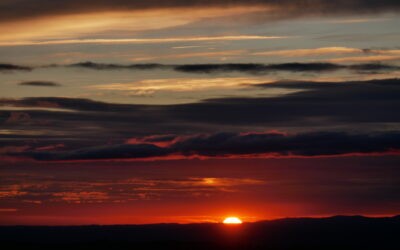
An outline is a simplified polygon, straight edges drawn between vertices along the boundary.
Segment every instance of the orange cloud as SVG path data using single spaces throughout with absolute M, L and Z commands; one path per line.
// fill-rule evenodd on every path
M 327 61 L 335 63 L 348 63 L 363 62 L 390 61 L 395 61 L 400 60 L 400 55 L 373 55 L 371 56 L 366 56 L 348 57 L 336 58 L 327 60 Z
M 319 55 L 340 54 L 346 54 L 363 53 L 362 49 L 355 48 L 341 47 L 324 47 L 322 48 L 302 49 L 280 50 L 261 52 L 254 53 L 253 55 L 262 56 L 271 56 L 292 57 L 313 56 Z
M 244 77 L 238 77 L 234 78 L 214 78 L 210 79 L 208 78 L 204 79 L 182 78 L 160 79 L 153 79 L 145 80 L 129 83 L 115 83 L 96 85 L 89 86 L 90 89 L 113 91 L 122 91 L 125 93 L 138 95 L 149 94 L 159 91 L 192 91 L 210 89 L 214 89 L 237 88 L 245 85 L 267 83 L 267 79 L 252 77 L 248 78 Z
M 117 39 L 113 38 L 107 39 L 70 39 L 62 40 L 28 41 L 8 41 L 0 42 L 0 46 L 15 46 L 38 45 L 52 45 L 75 44 L 141 44 L 162 43 L 185 42 L 196 42 L 219 41 L 224 41 L 247 40 L 261 40 L 280 39 L 289 38 L 286 36 L 269 36 L 247 35 L 234 35 L 230 36 L 216 36 L 208 37 L 204 36 L 198 37 L 184 37 L 162 38 L 123 38 Z
M 237 56 L 242 55 L 246 53 L 246 50 L 232 50 L 230 51 L 226 51 L 206 52 L 186 53 L 178 54 L 162 55 L 158 56 L 138 57 L 132 58 L 131 61 L 146 61 L 151 60 L 170 59 L 180 59 L 184 58 L 203 57 L 211 58 L 216 57 L 221 57 L 223 58 L 231 56 Z M 240 39 L 239 35 L 237 38 Z M 243 38 L 245 37 L 247 36 L 243 36 Z M 251 40 L 253 39 L 248 39 Z
M 95 13 L 75 14 L 45 17 L 28 21 L 24 20 L 15 22 L 10 22 L 6 23 L 0 27 L 0 45 L 4 46 L 23 45 L 68 44 L 77 44 L 84 43 L 88 44 L 95 43 L 107 44 L 114 43 L 150 43 L 184 41 L 204 41 L 227 40 L 254 39 L 264 39 L 267 37 L 249 36 L 226 36 L 214 38 L 206 37 L 145 39 L 133 38 L 126 38 L 139 31 L 161 29 L 180 26 L 184 25 L 207 18 L 224 17 L 239 15 L 261 11 L 266 9 L 266 7 L 247 6 L 249 7 L 233 7 L 223 8 L 219 7 L 194 9 L 159 9 L 135 11 L 120 11 Z M 99 34 L 104 38 L 100 39 L 82 39 L 82 37 L 95 35 Z M 115 34 L 110 33 L 109 30 L 119 30 L 118 38 L 115 38 Z
M 53 196 L 62 200 L 68 203 L 97 203 L 102 202 L 109 199 L 109 196 L 104 192 L 91 191 L 93 192 L 85 191 L 81 191 L 83 192 L 61 192 L 53 193 Z

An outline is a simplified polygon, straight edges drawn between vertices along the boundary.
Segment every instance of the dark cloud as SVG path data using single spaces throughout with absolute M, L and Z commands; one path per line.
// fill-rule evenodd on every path
M 383 153 L 392 152 L 400 149 L 400 132 L 390 132 L 371 134 L 352 134 L 341 132 L 319 132 L 288 135 L 277 133 L 250 133 L 246 134 L 228 133 L 219 133 L 208 135 L 199 135 L 191 136 L 175 139 L 177 141 L 166 147 L 162 147 L 151 144 L 125 144 L 86 148 L 71 151 L 45 152 L 26 152 L 13 154 L 13 155 L 33 157 L 36 160 L 46 161 L 59 160 L 93 160 L 116 159 L 139 159 L 155 157 L 165 157 L 169 155 L 199 156 L 216 157 L 224 157 L 250 155 L 261 155 L 265 158 L 290 156 L 293 157 L 330 156 L 335 155 L 358 154 Z
M 3 1 L 0 6 L 0 21 L 6 21 L 33 18 L 66 14 L 99 12 L 121 10 L 121 11 L 132 10 L 155 9 L 177 7 L 199 8 L 217 6 L 243 6 L 266 5 L 274 8 L 273 12 L 264 13 L 264 18 L 290 18 L 307 15 L 326 15 L 341 14 L 364 13 L 375 13 L 387 11 L 394 12 L 400 10 L 400 3 L 396 0 L 383 0 L 379 1 L 363 0 L 334 0 L 330 1 L 320 0 L 283 0 L 279 1 L 271 0 L 250 0 L 246 1 L 234 0 L 217 0 L 213 1 L 205 0 L 178 0 L 168 1 L 152 0 L 148 1 L 132 0 L 116 0 L 112 1 L 100 0 L 60 0 L 56 2 L 49 0 L 39 0 L 35 1 L 27 0 L 21 0 L 19 1 Z
M 269 64 L 247 63 L 208 64 L 185 64 L 181 65 L 165 64 L 152 63 L 148 64 L 120 64 L 100 63 L 88 61 L 65 65 L 60 65 L 56 64 L 37 67 L 40 68 L 66 67 L 96 70 L 174 70 L 179 72 L 203 74 L 237 72 L 251 74 L 265 74 L 279 71 L 296 72 L 316 72 L 321 73 L 342 70 L 349 70 L 361 73 L 369 72 L 396 71 L 400 70 L 400 66 L 379 63 L 357 64 L 347 65 L 321 62 L 309 63 L 296 62 L 288 63 Z M 36 68 L 7 64 L 0 64 L 0 70 L 31 70 Z
M 342 131 L 352 135 L 356 131 L 369 136 L 371 131 L 397 131 L 400 120 L 400 79 L 345 82 L 319 82 L 285 81 L 262 84 L 252 88 L 263 88 L 265 92 L 270 88 L 295 89 L 300 91 L 289 94 L 272 97 L 242 98 L 228 98 L 210 99 L 195 103 L 168 105 L 143 105 L 107 103 L 86 99 L 49 97 L 14 99 L 0 99 L 0 124 L 3 130 L 18 132 L 0 135 L 1 143 L 8 146 L 19 147 L 29 146 L 32 150 L 53 145 L 64 144 L 63 150 L 68 150 L 67 156 L 43 152 L 35 153 L 36 159 L 89 158 L 99 150 L 105 158 L 113 156 L 109 147 L 99 149 L 99 145 L 119 145 L 117 149 L 130 157 L 138 157 L 142 154 L 129 154 L 130 150 L 137 152 L 144 148 L 150 147 L 151 152 L 150 156 L 159 156 L 176 152 L 190 155 L 191 149 L 206 156 L 210 146 L 203 150 L 199 147 L 203 142 L 225 136 L 227 134 L 217 134 L 211 137 L 193 137 L 192 134 L 212 134 L 218 131 L 237 133 L 241 131 L 265 131 L 278 129 L 298 133 L 309 131 Z M 282 137 L 281 135 L 269 134 L 270 138 L 263 138 L 273 143 L 275 137 Z M 346 149 L 345 145 L 333 148 L 327 153 Z M 185 147 L 193 140 L 199 141 L 196 147 Z M 312 147 L 302 151 L 300 155 L 312 154 Z M 228 149 L 221 148 L 211 152 L 222 154 Z M 159 149 L 175 143 L 174 147 L 164 151 Z M 363 151 L 370 142 L 366 141 L 366 145 L 356 144 Z M 374 145 L 378 145 L 373 136 L 367 138 Z M 254 152 L 259 152 L 249 144 L 245 147 Z M 229 148 L 226 154 L 234 152 L 235 148 Z M 226 140 L 230 141 L 241 135 L 237 135 Z M 177 140 L 186 137 L 193 138 L 189 140 Z M 19 107 L 16 111 L 7 107 Z M 243 139 L 249 140 L 253 137 L 243 137 Z M 379 137 L 379 142 L 383 142 L 383 137 Z M 317 147 L 324 151 L 323 145 Z M 115 153 L 116 156 L 124 158 L 119 154 Z M 394 139 L 398 135 L 392 133 Z M 129 144 L 140 145 L 134 147 Z M 287 143 L 296 143 L 292 140 Z M 87 156 L 75 156 L 82 154 Z M 350 140 L 349 145 L 354 143 Z M 84 152 L 79 150 L 85 148 Z M 391 142 L 387 141 L 390 147 Z
M 367 64 L 363 64 L 353 65 L 349 65 L 348 68 L 351 69 L 361 71 L 371 71 L 390 70 L 399 70 L 399 67 L 397 66 L 384 64 L 374 63 L 371 63 Z
M 75 67 L 99 70 L 120 70 L 124 69 L 141 70 L 168 69 L 172 69 L 179 72 L 190 73 L 215 73 L 238 72 L 252 74 L 261 74 L 278 71 L 301 72 L 329 72 L 339 70 L 371 71 L 392 71 L 399 70 L 398 66 L 383 64 L 363 64 L 345 65 L 329 63 L 296 63 L 267 64 L 245 63 L 213 64 L 199 64 L 177 65 L 151 64 L 133 64 L 129 65 L 117 64 L 109 64 L 90 62 L 75 63 L 67 66 L 71 67 Z
M 302 82 L 280 82 L 258 85 L 266 88 L 270 87 L 295 88 L 303 91 L 276 97 L 238 98 L 230 98 L 208 99 L 200 103 L 177 105 L 169 108 L 170 114 L 185 120 L 210 123 L 245 125 L 253 124 L 282 126 L 282 122 L 289 126 L 299 126 L 303 124 L 324 124 L 329 123 L 334 124 L 345 123 L 349 124 L 360 122 L 399 122 L 397 111 L 400 106 L 400 79 L 388 79 L 384 80 L 330 83 Z
M 398 111 L 400 107 L 400 79 L 395 79 L 347 82 L 311 82 L 285 81 L 256 85 L 257 88 L 270 88 L 297 89 L 302 91 L 275 97 L 240 98 L 228 98 L 210 99 L 195 103 L 168 105 L 143 105 L 106 103 L 87 99 L 44 97 L 39 98 L 5 99 L 0 100 L 0 105 L 5 106 L 0 114 L 0 121 L 6 121 L 12 116 L 12 111 L 7 111 L 7 106 L 36 108 L 39 110 L 27 110 L 23 111 L 30 117 L 30 130 L 35 123 L 44 126 L 42 121 L 47 121 L 45 129 L 65 129 L 69 131 L 73 128 L 92 128 L 90 133 L 99 133 L 95 128 L 106 134 L 112 134 L 116 133 L 125 138 L 140 133 L 157 134 L 161 131 L 166 134 L 203 132 L 214 131 L 219 125 L 225 125 L 235 129 L 244 126 L 280 127 L 284 125 L 288 127 L 311 126 L 333 126 L 343 124 L 358 126 L 362 123 L 394 123 L 400 122 Z M 45 108 L 56 108 L 60 111 L 50 111 Z M 69 112 L 73 110 L 80 112 Z
M 234 133 L 220 133 L 207 136 L 195 136 L 178 142 L 171 146 L 174 150 L 182 153 L 185 155 L 220 156 L 238 155 L 259 154 L 276 154 L 280 156 L 308 156 L 331 155 L 336 155 L 356 153 L 368 153 L 385 152 L 398 149 L 400 146 L 400 133 L 396 132 L 388 132 L 375 135 L 365 134 L 351 134 L 340 132 L 317 132 L 292 135 L 287 135 L 276 133 L 236 134 Z
M 260 73 L 265 73 L 277 71 L 307 72 L 312 71 L 318 72 L 327 71 L 333 71 L 343 69 L 348 69 L 349 67 L 342 65 L 327 63 L 284 63 L 282 64 L 202 64 L 184 65 L 176 66 L 174 70 L 189 73 L 210 73 L 233 72 L 239 72 L 255 74 Z M 358 69 L 361 70 L 362 66 Z
M 300 72 L 330 72 L 340 70 L 350 70 L 363 72 L 364 71 L 395 71 L 400 69 L 399 66 L 383 64 L 363 64 L 345 65 L 329 63 L 293 63 L 271 64 L 240 63 L 218 64 L 199 64 L 177 65 L 149 64 L 133 64 L 129 65 L 117 64 L 109 64 L 90 62 L 84 62 L 68 65 L 70 67 L 74 67 L 91 69 L 96 70 L 122 70 L 124 69 L 139 70 L 171 69 L 179 72 L 190 73 L 200 73 L 204 74 L 215 73 L 221 73 L 238 72 L 250 74 L 262 74 L 279 71 Z
M 58 87 L 62 85 L 54 82 L 42 81 L 30 81 L 28 82 L 22 82 L 18 84 L 21 86 L 27 86 L 44 87 Z
M 367 72 L 376 71 L 395 71 L 400 69 L 398 66 L 383 64 L 363 64 L 345 65 L 329 63 L 283 63 L 281 64 L 202 64 L 184 65 L 176 66 L 174 70 L 189 73 L 213 73 L 234 72 L 238 72 L 254 74 L 266 73 L 278 71 L 301 72 L 330 72 L 340 70 L 349 70 L 362 72 L 369 71 Z
M 255 73 L 264 72 L 267 70 L 267 66 L 263 64 L 194 64 L 192 65 L 180 65 L 175 67 L 175 70 L 187 73 L 204 73 L 227 72 L 233 72 L 235 71 L 240 72 Z
M 117 70 L 124 69 L 143 70 L 147 70 L 162 69 L 171 68 L 171 66 L 159 64 L 132 64 L 128 65 L 114 64 L 98 63 L 87 61 L 89 62 L 84 62 L 68 65 L 70 67 L 86 68 L 90 69 L 99 70 Z
M 10 64 L 0 64 L 0 72 L 7 71 L 29 71 L 33 69 L 30 67 L 18 65 Z
M 65 152 L 28 152 L 25 156 L 30 156 L 37 160 L 41 160 L 45 161 L 52 160 L 90 160 L 113 159 L 136 159 L 152 157 L 156 157 L 165 156 L 169 154 L 170 150 L 156 146 L 151 144 L 146 144 L 128 145 L 123 144 L 123 145 L 102 146 L 96 147 L 86 148 Z
M 253 87 L 267 88 L 271 87 L 276 88 L 276 87 L 280 88 L 299 89 L 314 89 L 316 90 L 321 89 L 325 89 L 334 88 L 333 91 L 338 90 L 344 90 L 350 93 L 353 91 L 358 91 L 367 90 L 374 87 L 386 87 L 390 88 L 391 87 L 398 88 L 400 83 L 400 79 L 394 78 L 390 79 L 375 80 L 357 81 L 336 82 L 322 81 L 320 82 L 306 81 L 286 80 L 263 84 L 249 85 Z
M 21 107 L 53 108 L 68 109 L 84 111 L 92 111 L 113 112 L 134 111 L 136 105 L 122 104 L 118 104 L 106 103 L 92 100 L 88 99 L 78 98 L 49 97 L 32 97 L 34 98 L 12 99 L 4 99 L 0 100 L 0 105 L 9 105 Z M 137 107 L 141 107 L 138 104 Z
M 382 64 L 363 64 L 345 65 L 329 63 L 292 63 L 270 64 L 246 63 L 211 64 L 198 64 L 176 65 L 154 64 L 131 64 L 127 65 L 121 64 L 112 64 L 89 62 L 75 63 L 67 66 L 71 67 L 75 67 L 99 70 L 119 70 L 124 69 L 143 70 L 166 69 L 172 69 L 179 72 L 190 73 L 214 73 L 235 72 L 239 72 L 251 74 L 259 74 L 278 71 L 305 72 L 329 72 L 339 70 L 373 71 L 385 71 L 393 70 L 391 71 L 399 70 L 398 66 Z

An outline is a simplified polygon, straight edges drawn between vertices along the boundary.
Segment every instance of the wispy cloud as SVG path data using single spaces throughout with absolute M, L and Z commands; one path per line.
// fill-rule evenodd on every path
M 122 176 L 117 179 L 114 177 L 103 178 L 99 180 L 86 179 L 82 180 L 76 180 L 70 177 L 62 179 L 51 177 L 46 177 L 39 175 L 34 175 L 30 176 L 25 176 L 23 183 L 20 176 L 6 179 L 2 189 L 8 196 L 0 196 L 0 201 L 20 199 L 22 203 L 38 204 L 59 203 L 81 204 L 102 203 L 126 203 L 137 200 L 151 200 L 163 198 L 171 196 L 190 197 L 209 196 L 207 195 L 236 191 L 240 188 L 253 187 L 265 185 L 266 181 L 250 178 L 226 178 L 208 176 L 202 177 L 166 178 L 150 178 Z M 4 211 L 0 207 L 0 212 L 13 212 L 17 210 L 4 208 Z M 19 191 L 18 195 L 15 190 Z
M 0 42 L 0 46 L 16 46 L 39 45 L 50 45 L 73 44 L 133 44 L 135 43 L 140 44 L 163 43 L 186 42 L 195 42 L 218 41 L 257 40 L 284 39 L 290 37 L 284 36 L 270 36 L 248 35 L 241 35 L 235 36 L 231 36 L 195 37 L 186 37 L 164 38 L 132 38 L 110 39 L 75 39 L 43 41 L 26 41 L 4 42 Z
M 185 53 L 177 54 L 173 54 L 154 56 L 140 57 L 136 57 L 129 59 L 132 61 L 149 61 L 153 60 L 172 59 L 195 58 L 197 57 L 210 58 L 220 58 L 225 59 L 228 57 L 234 57 L 242 55 L 246 53 L 248 51 L 244 50 L 230 50 L 228 51 L 215 51 L 199 52 Z
M 262 52 L 253 53 L 253 55 L 262 56 L 271 56 L 292 57 L 315 56 L 321 55 L 340 54 L 349 54 L 362 53 L 365 51 L 364 50 L 356 48 L 340 47 L 323 47 L 323 48 L 301 49 L 279 50 L 268 51 Z
M 148 10 L 162 10 L 181 9 L 184 11 L 189 8 L 195 11 L 213 8 L 218 8 L 224 12 L 233 6 L 239 8 L 254 7 L 270 9 L 269 16 L 281 16 L 281 18 L 288 18 L 301 15 L 329 15 L 351 13 L 374 13 L 386 11 L 395 11 L 399 9 L 398 1 L 386 0 L 367 2 L 360 0 L 345 1 L 333 0 L 328 2 L 323 0 L 304 1 L 300 0 L 283 1 L 263 0 L 249 0 L 245 2 L 232 0 L 198 1 L 185 0 L 167 1 L 136 1 L 116 0 L 111 2 L 107 1 L 100 2 L 92 0 L 77 1 L 79 0 L 59 1 L 57 5 L 51 4 L 44 0 L 39 0 L 34 3 L 28 0 L 20 1 L 7 1 L 2 5 L 1 20 L 6 21 L 30 19 L 52 16 L 99 12 L 103 12 L 107 10 L 124 11 L 138 10 L 142 12 Z
M 216 89 L 237 88 L 241 86 L 253 84 L 259 84 L 264 83 L 268 80 L 265 79 L 257 78 L 235 77 L 237 78 L 218 78 L 204 79 L 182 78 L 160 79 L 143 80 L 135 82 L 129 83 L 115 83 L 95 85 L 89 86 L 88 88 L 92 89 L 112 91 L 122 91 L 126 93 L 137 94 L 151 94 L 158 91 L 189 91 L 211 89 Z
M 400 55 L 373 55 L 369 56 L 365 56 L 347 57 L 336 58 L 325 60 L 334 63 L 356 63 L 373 62 L 392 61 L 396 61 L 400 60 Z
M 378 22 L 383 22 L 391 19 L 387 18 L 349 18 L 347 19 L 335 20 L 331 20 L 327 21 L 328 23 L 339 24 L 346 24 L 361 23 Z
M 257 56 L 263 56 L 286 57 L 306 57 L 323 56 L 352 55 L 354 55 L 345 57 L 324 59 L 323 61 L 334 63 L 365 63 L 370 62 L 391 61 L 395 61 L 400 60 L 400 50 L 394 49 L 365 49 L 346 47 L 321 47 L 323 48 L 299 49 L 277 50 L 252 53 Z
M 137 39 L 136 33 L 143 31 L 158 30 L 187 25 L 204 19 L 229 17 L 235 15 L 241 15 L 261 11 L 262 9 L 252 6 L 243 8 L 239 7 L 198 9 L 158 9 L 113 11 L 112 9 L 100 12 L 78 13 L 72 13 L 64 15 L 45 16 L 31 20 L 24 19 L 14 22 L 9 22 L 5 25 L 0 26 L 0 42 L 3 46 L 32 45 L 82 44 L 105 44 L 138 43 L 155 43 L 181 41 L 181 39 L 167 38 L 145 39 Z M 118 30 L 118 36 L 112 30 Z M 200 41 L 210 41 L 207 39 L 200 39 Z

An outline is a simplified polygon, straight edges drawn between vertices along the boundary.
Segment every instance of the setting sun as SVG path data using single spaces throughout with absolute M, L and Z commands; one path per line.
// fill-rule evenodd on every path
M 223 223 L 226 224 L 242 224 L 242 222 L 239 218 L 235 217 L 228 217 L 224 219 Z

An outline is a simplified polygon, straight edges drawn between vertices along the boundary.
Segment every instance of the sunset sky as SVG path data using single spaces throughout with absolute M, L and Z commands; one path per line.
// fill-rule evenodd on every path
M 228 216 L 239 216 L 244 222 L 287 217 L 316 217 L 354 214 L 376 216 L 400 214 L 400 1 L 396 0 L 155 0 L 0 0 L 0 225 L 54 225 L 219 222 Z

